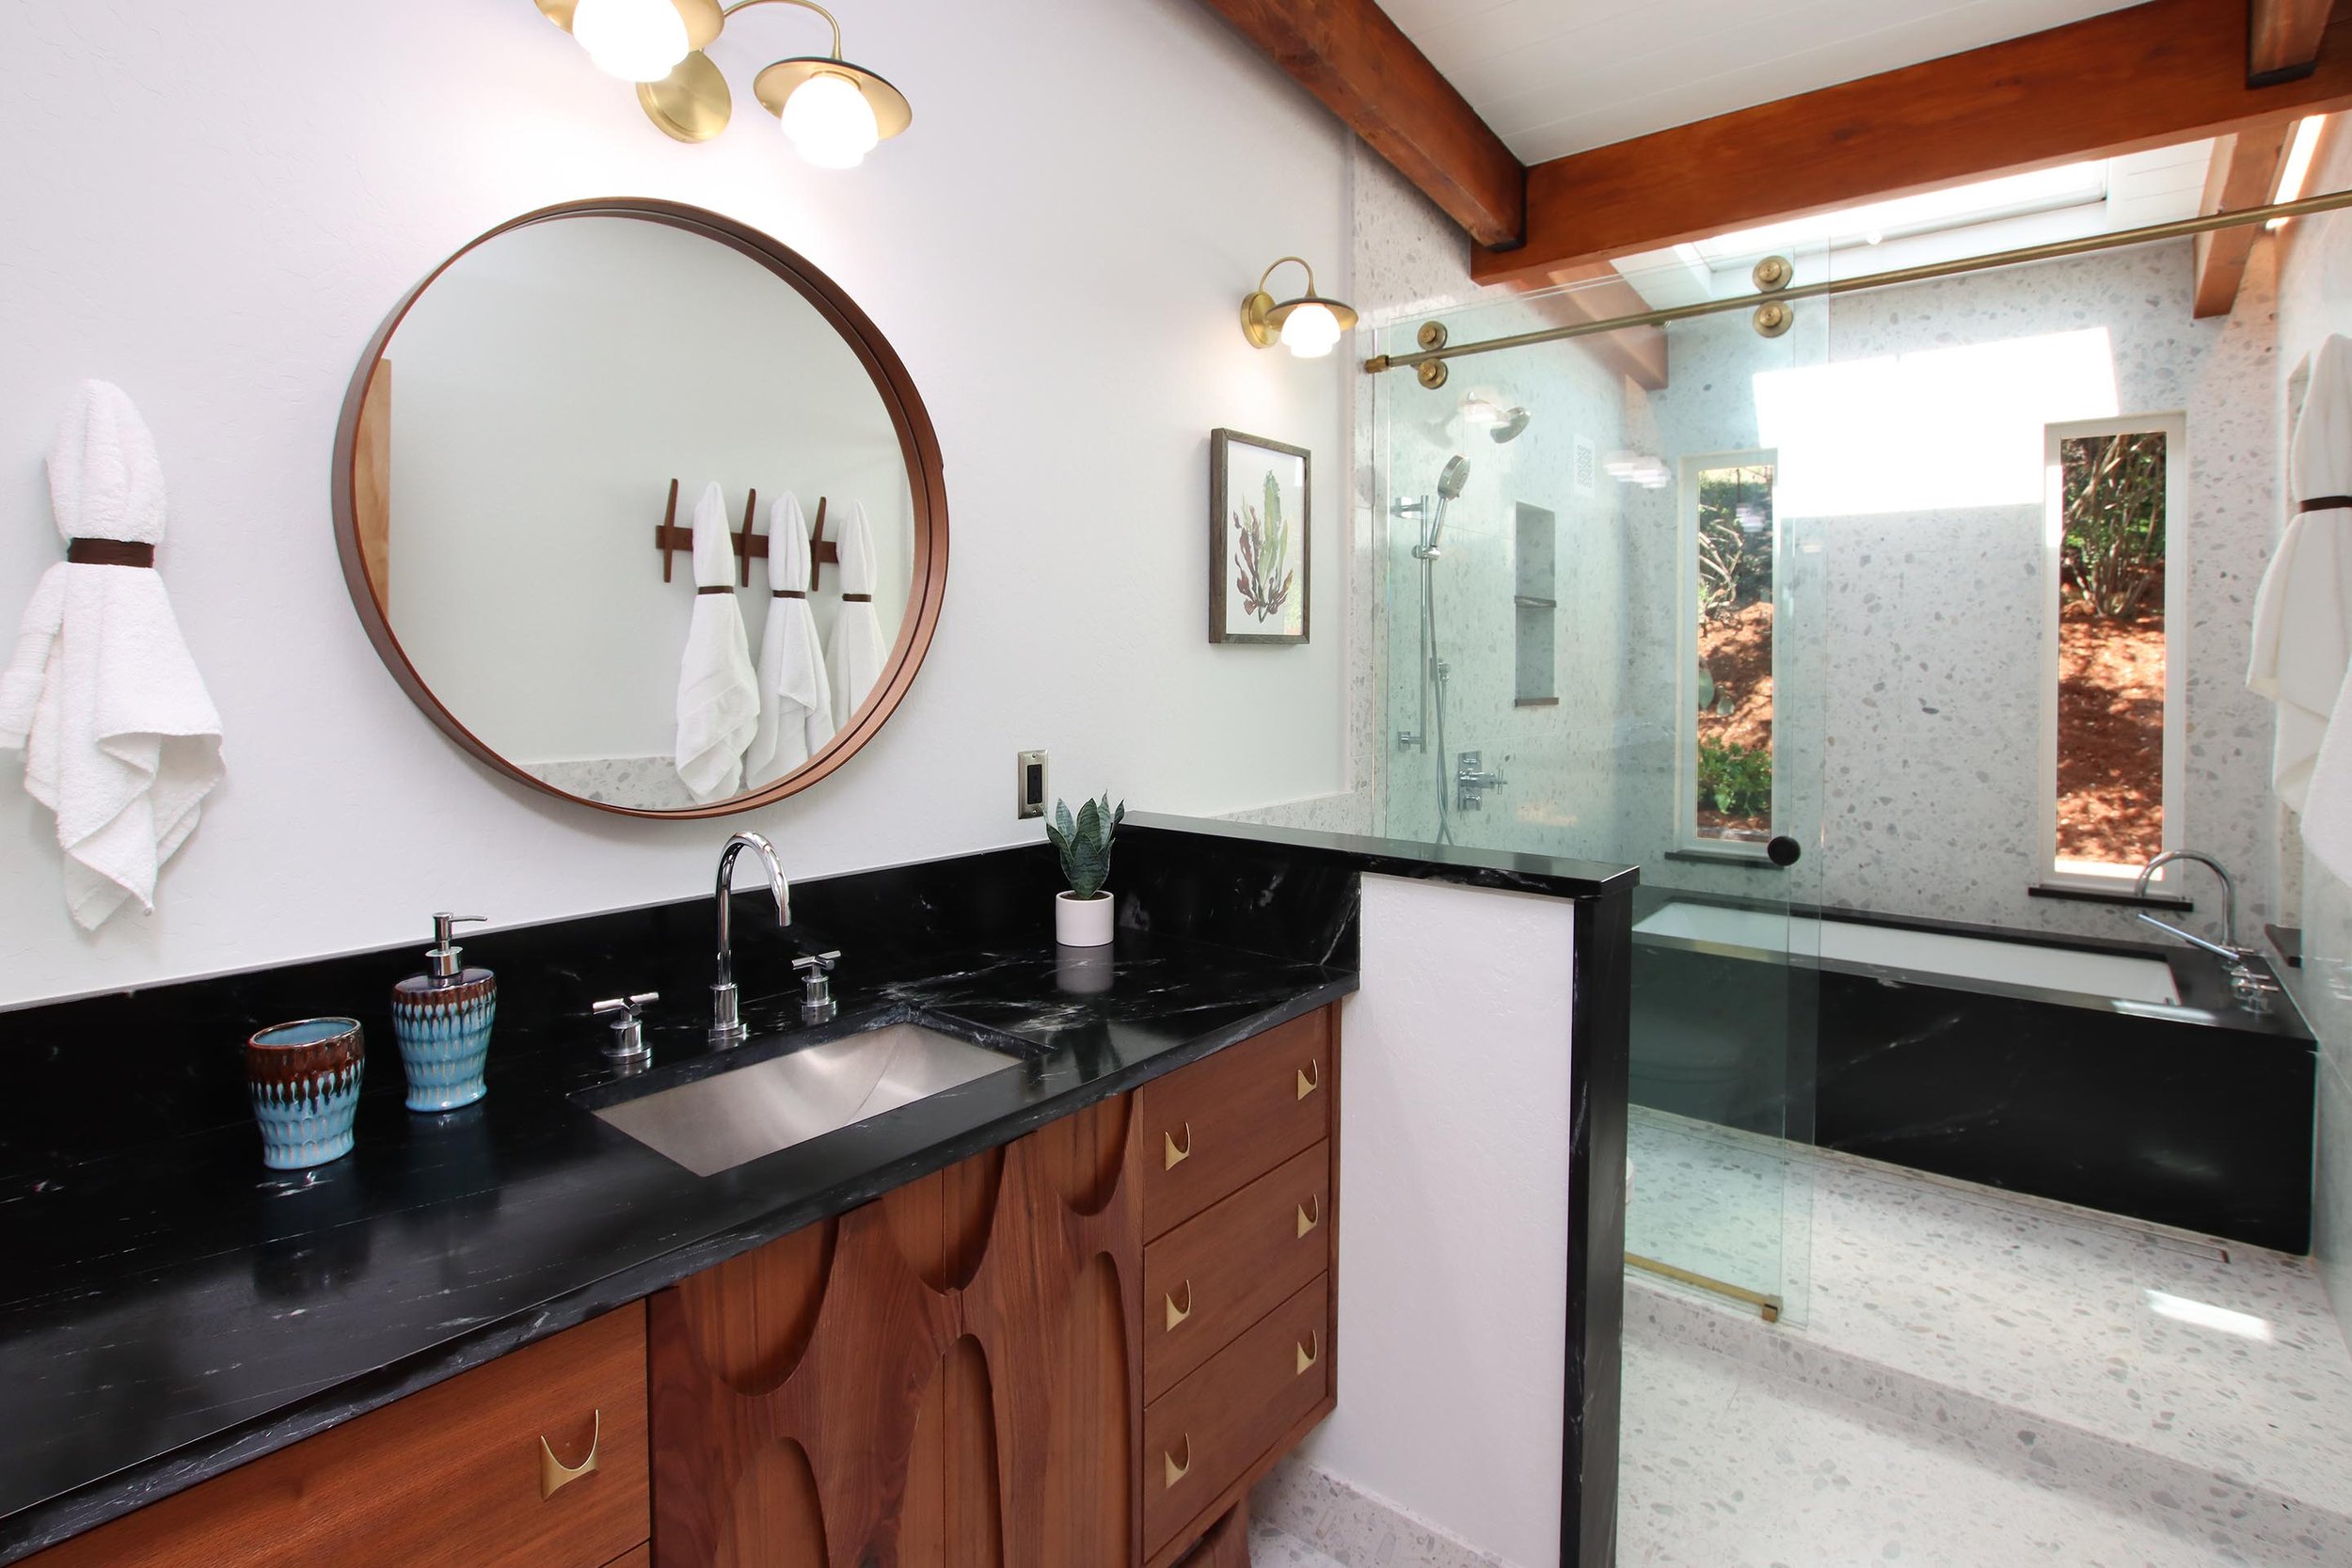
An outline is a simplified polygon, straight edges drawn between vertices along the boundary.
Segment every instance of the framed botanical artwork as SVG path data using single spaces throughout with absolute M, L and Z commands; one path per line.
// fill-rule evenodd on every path
M 1218 428 L 1211 439 L 1209 641 L 1214 643 L 1303 644 L 1309 641 L 1311 592 L 1311 454 L 1305 449 Z

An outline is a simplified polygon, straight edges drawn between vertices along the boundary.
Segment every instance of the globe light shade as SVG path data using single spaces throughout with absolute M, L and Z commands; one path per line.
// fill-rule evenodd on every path
M 641 83 L 660 82 L 691 50 L 686 21 L 671 0 L 578 0 L 571 24 L 572 35 L 600 70 L 624 80 Z
M 877 116 L 854 82 L 837 72 L 822 71 L 811 76 L 789 94 L 779 116 L 783 130 L 803 160 L 822 168 L 854 168 L 881 140 Z
M 1343 331 L 1339 319 L 1329 308 L 1321 302 L 1310 300 L 1295 306 L 1284 320 L 1279 340 L 1297 357 L 1319 357 L 1328 355 L 1340 341 Z

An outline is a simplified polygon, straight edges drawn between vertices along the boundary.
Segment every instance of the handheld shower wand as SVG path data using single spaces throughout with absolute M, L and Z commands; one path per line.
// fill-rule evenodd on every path
M 1440 472 L 1435 502 L 1425 521 L 1425 531 L 1422 542 L 1414 551 L 1416 557 L 1425 562 L 1435 560 L 1439 555 L 1446 510 L 1450 502 L 1459 498 L 1466 486 L 1470 468 L 1466 459 L 1458 454 L 1451 455 Z

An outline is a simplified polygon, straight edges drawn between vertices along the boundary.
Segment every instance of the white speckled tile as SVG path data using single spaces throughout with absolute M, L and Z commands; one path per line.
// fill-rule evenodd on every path
M 1963 1440 L 2105 1500 L 2154 1511 L 2159 1523 L 2291 1554 L 2280 1560 L 2352 1563 L 2352 1361 L 2309 1262 L 1839 1157 L 1791 1151 L 1791 1180 L 1810 1186 L 1815 1237 L 1809 1321 L 1770 1327 L 1755 1317 L 1662 1290 L 1636 1275 L 1628 1312 L 1646 1332 Z M 1646 1116 L 1634 1122 L 1635 1212 L 1662 1196 L 1697 1202 L 1708 1160 L 1720 1159 L 1726 1210 L 1754 1185 L 1742 1149 Z M 2223 1326 L 2158 1315 L 2158 1294 L 2175 1310 L 2218 1309 Z M 1675 1175 L 1666 1194 L 1644 1190 L 1648 1165 Z M 1722 1217 L 1697 1239 L 1739 1232 Z M 1759 1234 L 1768 1216 L 1748 1206 L 1745 1222 Z
M 1963 1439 L 1660 1337 L 1640 1318 L 1629 1324 L 1618 1561 L 1631 1568 L 1850 1568 L 1892 1562 L 1928 1568 L 2194 1568 L 2220 1562 L 2275 1568 L 2342 1562 L 2324 1542 L 2248 1543 L 2137 1498 L 2091 1497 L 2024 1464 L 1984 1454 Z
M 1343 1564 L 1281 1530 L 1263 1522 L 1253 1522 L 1249 1533 L 1250 1553 L 1252 1568 L 1346 1568 Z
M 1253 1531 L 1266 1526 L 1339 1563 L 1340 1568 L 1508 1568 L 1500 1559 L 1464 1544 L 1381 1497 L 1361 1490 L 1295 1457 L 1279 1464 L 1254 1491 L 1251 1501 Z

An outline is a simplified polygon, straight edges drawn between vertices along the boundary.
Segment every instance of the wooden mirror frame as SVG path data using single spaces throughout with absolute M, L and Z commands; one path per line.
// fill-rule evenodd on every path
M 337 546 L 347 588 L 373 646 L 403 690 L 453 741 L 499 773 L 561 799 L 617 815 L 692 821 L 756 809 L 812 786 L 843 765 L 886 723 L 910 688 L 932 641 L 944 598 L 949 534 L 942 457 L 935 430 L 905 366 L 872 322 L 836 284 L 793 250 L 735 219 L 697 207 L 655 199 L 600 198 L 554 205 L 517 216 L 474 238 L 440 263 L 404 296 L 371 340 L 347 390 L 334 442 L 332 494 Z M 475 735 L 442 704 L 409 661 L 374 591 L 363 553 L 357 492 L 361 414 L 385 350 L 414 304 L 452 265 L 492 239 L 524 227 L 579 216 L 616 216 L 658 223 L 716 241 L 751 259 L 796 291 L 847 342 L 864 365 L 893 421 L 905 461 L 914 521 L 910 601 L 877 686 L 833 738 L 793 772 L 765 787 L 703 805 L 673 809 L 644 808 L 595 800 L 562 790 L 509 761 Z M 649 527 L 660 519 L 650 507 L 645 521 Z

